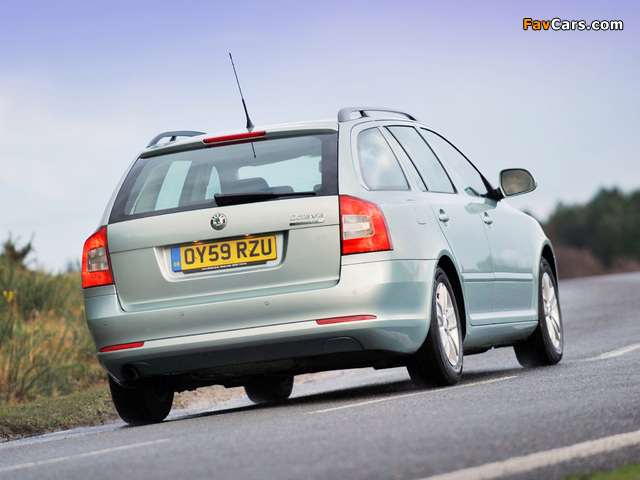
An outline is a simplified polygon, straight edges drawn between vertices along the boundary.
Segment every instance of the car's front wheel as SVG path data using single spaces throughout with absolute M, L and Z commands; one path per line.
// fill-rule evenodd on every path
M 124 421 L 130 424 L 144 424 L 160 422 L 166 418 L 170 411 L 173 403 L 174 392 L 160 384 L 150 384 L 142 387 L 132 388 L 123 387 L 116 382 L 109 375 L 109 383 L 112 399 L 117 412 Z
M 461 321 L 458 307 L 453 289 L 447 275 L 442 269 L 438 268 L 435 274 L 432 299 L 430 327 L 426 340 L 419 350 L 413 355 L 407 366 L 408 371 L 413 381 L 420 386 L 443 386 L 452 385 L 458 382 L 462 376 L 463 359 Z
M 294 379 L 293 375 L 267 375 L 255 378 L 245 384 L 244 387 L 246 393 L 250 400 L 257 404 L 266 403 L 279 403 L 288 399 L 292 392 Z
M 534 367 L 557 364 L 563 356 L 563 329 L 556 278 L 552 269 L 546 260 L 542 259 L 540 265 L 538 305 L 538 326 L 532 335 L 526 340 L 515 345 L 514 349 L 519 363 L 525 367 Z

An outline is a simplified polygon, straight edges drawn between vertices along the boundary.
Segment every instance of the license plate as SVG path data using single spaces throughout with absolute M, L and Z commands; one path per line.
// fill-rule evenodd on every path
M 264 264 L 268 261 L 277 258 L 275 235 L 269 236 L 256 237 L 206 243 L 201 243 L 172 248 L 172 271 L 177 272 L 191 273 L 201 271 L 214 270 Z

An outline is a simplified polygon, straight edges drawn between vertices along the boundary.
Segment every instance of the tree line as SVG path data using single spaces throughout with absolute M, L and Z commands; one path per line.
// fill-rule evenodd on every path
M 560 276 L 565 278 L 573 276 L 640 270 L 640 190 L 626 194 L 617 188 L 602 189 L 585 205 L 569 205 L 559 204 L 549 218 L 542 226 L 554 245 L 559 266 Z

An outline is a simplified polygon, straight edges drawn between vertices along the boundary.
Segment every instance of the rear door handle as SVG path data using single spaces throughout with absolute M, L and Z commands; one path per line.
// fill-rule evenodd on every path
M 493 223 L 493 219 L 485 212 L 483 216 L 483 220 L 485 224 L 490 225 Z
M 438 218 L 441 222 L 446 223 L 451 219 L 449 217 L 444 210 L 440 209 L 439 212 Z

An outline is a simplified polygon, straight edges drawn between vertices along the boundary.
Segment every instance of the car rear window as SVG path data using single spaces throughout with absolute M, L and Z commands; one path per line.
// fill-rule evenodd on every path
M 245 194 L 266 194 L 265 201 L 300 195 L 310 196 L 337 195 L 337 133 L 276 138 L 247 143 L 219 146 L 139 158 L 132 167 L 117 195 L 110 218 L 110 224 L 136 218 L 216 206 L 216 197 Z

